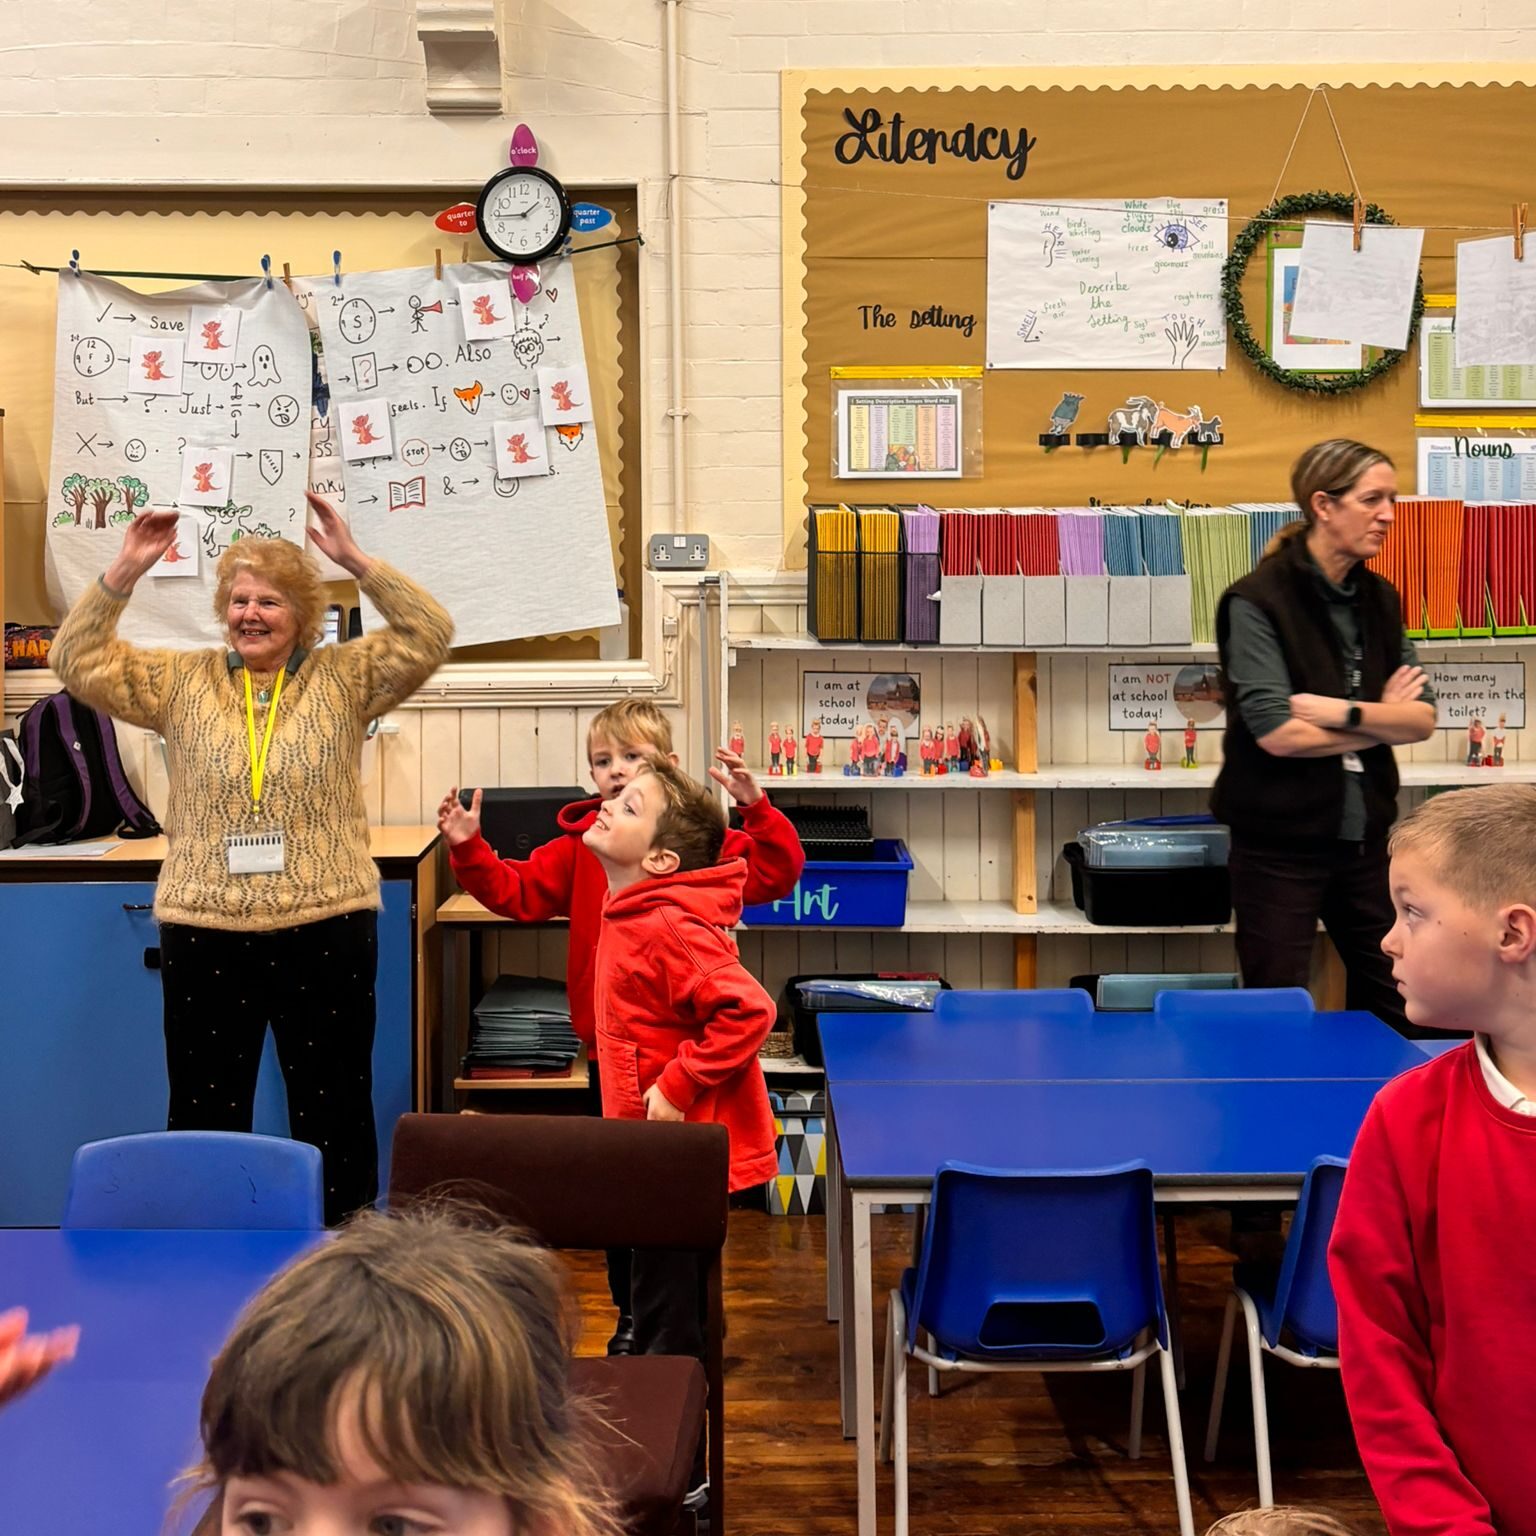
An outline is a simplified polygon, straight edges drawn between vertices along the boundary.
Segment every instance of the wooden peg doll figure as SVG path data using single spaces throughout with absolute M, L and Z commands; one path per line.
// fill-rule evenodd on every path
M 1468 728 L 1468 745 L 1466 762 L 1468 766 L 1480 766 L 1482 761 L 1482 751 L 1486 733 L 1485 726 L 1479 716 L 1473 716 Z
M 932 727 L 925 727 L 921 732 L 919 752 L 922 776 L 931 776 L 934 772 L 933 737 Z
M 945 726 L 944 751 L 944 758 L 947 772 L 958 772 L 959 762 L 959 754 L 958 735 L 952 722 L 946 722 Z
M 729 750 L 737 756 L 744 759 L 746 746 L 743 728 L 740 721 L 732 722 L 728 744 Z
M 1158 723 L 1154 719 L 1144 736 L 1144 769 L 1148 771 L 1160 771 L 1162 767 L 1161 759 L 1162 741 Z
M 884 771 L 882 744 L 876 733 L 876 727 L 872 724 L 863 727 L 862 762 L 864 776 L 881 776 Z
M 787 775 L 794 777 L 797 773 L 797 762 L 798 744 L 792 724 L 786 726 L 783 738 L 783 746 L 785 758 L 785 770 Z
M 803 741 L 808 773 L 817 774 L 821 773 L 820 761 L 824 748 L 824 739 L 822 733 L 822 720 L 816 719 L 812 724 Z
M 892 723 L 884 744 L 885 767 L 887 775 L 899 777 L 902 773 L 902 741 L 900 726 Z
M 1497 726 L 1492 736 L 1492 755 L 1491 766 L 1497 768 L 1504 767 L 1504 751 L 1506 739 L 1506 726 L 1507 716 L 1501 712 L 1498 718 Z
M 770 761 L 769 776 L 777 776 L 782 775 L 781 758 L 783 747 L 783 741 L 780 731 L 780 727 L 777 721 L 770 722 L 768 741 Z
M 1197 754 L 1197 731 L 1193 718 L 1187 717 L 1183 737 L 1184 757 L 1181 766 L 1186 769 L 1194 769 L 1198 767 Z

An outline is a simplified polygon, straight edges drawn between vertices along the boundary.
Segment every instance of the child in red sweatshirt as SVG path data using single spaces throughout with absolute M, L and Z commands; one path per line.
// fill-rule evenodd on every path
M 593 979 L 602 909 L 608 893 L 607 875 L 582 840 L 604 803 L 618 796 L 646 763 L 656 758 L 675 763 L 669 724 L 659 708 L 647 700 L 625 698 L 596 715 L 588 730 L 587 753 L 598 798 L 569 805 L 560 814 L 561 835 L 535 850 L 527 860 L 499 860 L 480 834 L 479 792 L 466 812 L 454 787 L 441 803 L 437 823 L 449 847 L 451 866 L 461 886 L 494 913 L 525 923 L 570 918 L 566 980 L 574 1030 L 591 1052 L 595 1044 Z M 803 868 L 804 854 L 793 826 L 767 799 L 738 753 L 722 750 L 711 774 L 741 807 L 743 827 L 726 833 L 723 856 L 745 861 L 744 904 L 781 900 L 792 892 Z M 613 1352 L 627 1352 L 632 1332 L 626 1262 L 617 1251 L 609 1255 L 610 1284 L 621 1320 L 610 1346 Z
M 1395 1079 L 1377 1095 L 1354 1145 L 1330 1249 L 1330 1269 L 1338 1305 L 1342 1375 L 1362 1459 L 1392 1536 L 1536 1536 L 1536 1395 L 1529 1364 L 1536 1333 L 1536 914 L 1536 786 L 1494 785 L 1433 797 L 1407 818 L 1393 835 L 1390 882 L 1397 922 L 1382 942 L 1413 1025 L 1477 1032 L 1472 1040 Z
M 598 946 L 596 979 L 597 1039 L 605 1117 L 715 1123 L 727 1126 L 730 1145 L 729 1189 L 733 1192 L 761 1183 L 776 1173 L 774 1124 L 758 1053 L 776 1018 L 773 1001 L 740 961 L 732 931 L 741 914 L 745 866 L 741 859 L 721 860 L 726 818 L 714 796 L 663 759 L 644 768 L 615 800 L 604 802 L 583 840 L 606 871 L 610 889 Z M 704 1357 L 705 1278 L 700 1254 L 638 1249 L 633 1253 L 632 1286 L 636 1350 L 641 1353 Z M 696 1504 L 704 1495 L 701 1446 L 690 1501 Z

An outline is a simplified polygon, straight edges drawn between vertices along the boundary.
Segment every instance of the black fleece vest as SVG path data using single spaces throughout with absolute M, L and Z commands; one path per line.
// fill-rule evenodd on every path
M 1326 845 L 1336 839 L 1342 815 L 1345 773 L 1341 756 L 1294 758 L 1273 756 L 1258 744 L 1229 696 L 1223 763 L 1212 797 L 1212 813 L 1246 844 L 1279 849 Z M 1217 610 L 1217 640 L 1224 675 L 1229 661 L 1230 607 L 1233 597 L 1243 597 L 1267 616 L 1280 642 L 1293 691 L 1346 698 L 1348 667 L 1303 539 L 1295 538 L 1226 591 Z M 1401 663 L 1402 625 L 1398 595 L 1392 585 L 1359 564 L 1353 570 L 1361 650 L 1361 702 L 1379 701 L 1386 682 Z M 1399 777 L 1393 749 L 1385 743 L 1361 752 L 1368 841 L 1380 838 L 1396 818 Z

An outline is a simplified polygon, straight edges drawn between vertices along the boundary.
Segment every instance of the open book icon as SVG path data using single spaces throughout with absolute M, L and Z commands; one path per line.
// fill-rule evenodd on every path
M 426 477 L 422 475 L 403 482 L 388 482 L 388 504 L 390 511 L 411 506 L 426 508 Z

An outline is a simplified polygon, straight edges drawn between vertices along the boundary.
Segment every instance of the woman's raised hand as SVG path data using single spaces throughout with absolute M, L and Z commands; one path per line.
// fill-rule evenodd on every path
M 113 591 L 124 594 L 132 590 L 137 581 L 159 562 L 177 539 L 180 514 L 174 509 L 148 509 L 136 516 L 126 527 L 120 552 L 103 575 L 103 581 Z
M 306 498 L 317 519 L 309 528 L 309 535 L 317 547 L 332 561 L 357 579 L 365 577 L 372 562 L 363 552 L 354 538 L 348 525 L 330 502 L 312 492 L 306 491 Z

